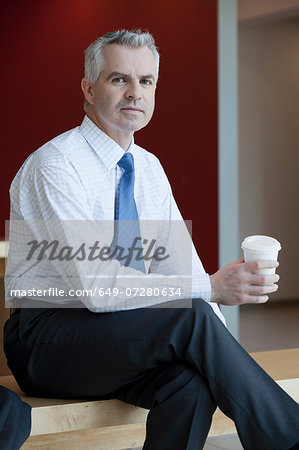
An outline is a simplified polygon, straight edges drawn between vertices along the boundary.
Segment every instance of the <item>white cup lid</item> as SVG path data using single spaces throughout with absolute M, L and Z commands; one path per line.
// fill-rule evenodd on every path
M 281 250 L 281 244 L 274 238 L 269 236 L 259 235 L 254 235 L 245 238 L 241 245 L 242 250 L 243 249 L 257 251 L 255 250 L 262 251 L 277 250 L 277 251 Z

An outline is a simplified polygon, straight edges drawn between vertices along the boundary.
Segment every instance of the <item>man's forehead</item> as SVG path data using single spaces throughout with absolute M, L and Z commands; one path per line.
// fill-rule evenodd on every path
M 155 73 L 155 58 L 151 50 L 147 47 L 134 47 L 116 44 L 111 44 L 103 49 L 103 54 L 105 63 L 104 66 L 104 70 L 112 71 L 125 72 L 132 69 L 136 69 L 145 73 Z
M 146 46 L 137 47 L 129 45 L 125 45 L 116 43 L 113 43 L 108 45 L 103 48 L 103 53 L 109 54 L 114 53 L 129 53 L 127 52 L 134 53 L 147 53 L 153 57 L 154 58 L 153 52 Z

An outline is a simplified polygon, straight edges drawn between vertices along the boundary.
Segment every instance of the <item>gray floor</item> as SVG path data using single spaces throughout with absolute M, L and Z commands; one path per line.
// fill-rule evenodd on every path
M 204 450 L 241 450 L 243 449 L 237 436 L 235 435 L 229 435 L 221 438 L 208 438 L 207 442 L 204 447 Z M 127 450 L 142 450 L 142 446 L 134 449 L 124 449 Z
M 227 436 L 208 438 L 208 439 L 204 447 L 204 450 L 242 450 L 243 448 L 237 435 L 227 435 Z
M 278 349 L 299 347 L 299 301 L 292 301 L 290 302 L 271 302 L 261 305 L 245 305 L 240 308 L 240 343 L 248 352 L 273 350 Z M 243 448 L 239 440 L 237 435 L 228 435 L 228 436 L 208 438 L 203 450 L 242 450 Z
M 233 435 L 234 436 L 227 435 L 229 436 L 222 437 L 221 439 L 217 438 L 209 438 L 205 446 L 204 445 L 204 450 L 241 450 L 243 449 L 237 436 Z M 124 449 L 127 450 L 142 450 L 141 446 L 140 448 L 130 449 Z

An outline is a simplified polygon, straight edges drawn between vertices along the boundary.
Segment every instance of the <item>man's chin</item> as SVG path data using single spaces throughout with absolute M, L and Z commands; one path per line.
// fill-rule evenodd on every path
M 130 132 L 134 132 L 138 131 L 146 126 L 148 122 L 132 122 L 128 124 L 127 125 L 126 129 Z

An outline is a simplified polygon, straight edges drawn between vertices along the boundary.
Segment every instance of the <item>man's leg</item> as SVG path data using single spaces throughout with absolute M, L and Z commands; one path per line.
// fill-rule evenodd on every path
M 0 448 L 4 450 L 14 450 L 21 447 L 29 436 L 31 428 L 31 407 L 20 399 L 14 392 L 0 385 Z
M 99 398 L 116 398 L 128 403 L 136 405 L 150 410 L 147 420 L 146 433 L 146 439 L 143 450 L 163 450 L 167 449 L 184 450 L 202 450 L 211 425 L 212 416 L 215 410 L 216 406 L 206 382 L 202 376 L 186 363 L 176 362 L 168 362 L 154 369 L 149 369 L 135 381 L 114 392 L 107 395 L 96 394 L 103 391 L 94 385 L 95 397 Z M 80 384 L 80 388 L 73 385 L 73 397 L 84 396 L 84 382 L 77 379 L 74 381 Z M 53 382 L 58 383 L 54 376 L 50 387 L 42 395 L 53 396 Z M 69 391 L 64 395 L 59 387 L 59 396 L 69 396 Z M 66 382 L 61 378 L 62 389 L 65 389 Z M 64 363 L 67 364 L 67 358 L 64 354 Z M 19 347 L 18 351 L 25 353 Z M 64 365 L 61 360 L 62 371 Z M 37 395 L 36 388 L 33 393 Z M 55 366 L 60 361 L 56 360 Z M 50 384 L 49 378 L 46 383 Z M 89 390 L 88 396 L 92 395 Z M 46 311 L 45 315 L 50 314 Z
M 160 368 L 167 363 L 180 362 L 188 365 L 197 373 L 202 375 L 216 404 L 235 422 L 244 449 L 287 450 L 298 441 L 299 427 L 299 407 L 250 357 L 234 339 L 208 305 L 200 300 L 195 300 L 192 308 L 151 308 L 113 313 L 95 314 L 85 310 L 55 310 L 42 313 L 38 320 L 26 321 L 26 310 L 21 312 L 20 331 L 21 340 L 13 342 L 13 324 L 8 323 L 6 330 L 6 350 L 9 364 L 21 386 L 25 391 L 34 395 L 72 397 L 98 397 L 118 391 L 142 378 L 150 370 Z

